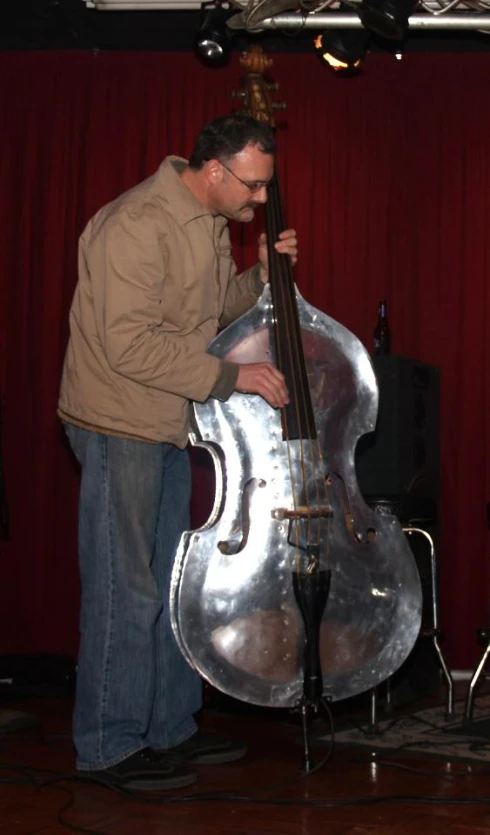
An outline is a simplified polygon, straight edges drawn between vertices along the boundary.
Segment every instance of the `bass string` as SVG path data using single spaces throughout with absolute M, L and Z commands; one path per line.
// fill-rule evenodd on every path
M 277 174 L 269 188 L 269 198 L 266 208 L 269 266 L 269 275 L 274 311 L 274 328 L 277 364 L 286 377 L 295 418 L 294 423 L 299 431 L 300 453 L 300 463 L 302 475 L 302 490 L 307 511 L 311 511 L 314 507 L 321 508 L 329 507 L 325 479 L 326 475 L 320 441 L 317 435 L 304 355 L 296 301 L 293 272 L 290 257 L 278 253 L 272 243 L 278 239 L 279 232 L 286 227 Z M 321 543 L 323 529 L 326 525 L 327 553 L 324 558 L 329 562 L 330 527 L 331 517 L 307 515 L 307 542 Z M 293 508 L 297 511 L 301 503 L 293 473 L 291 449 L 292 432 L 287 408 L 282 410 L 283 433 L 287 444 L 290 476 L 292 488 Z M 309 460 L 313 463 L 314 477 L 308 480 L 305 446 L 309 452 Z M 295 525 L 296 548 L 299 544 L 299 525 Z

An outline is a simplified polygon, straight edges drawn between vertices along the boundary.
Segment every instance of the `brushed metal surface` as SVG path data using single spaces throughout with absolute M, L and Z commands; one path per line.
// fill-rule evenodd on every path
M 398 521 L 393 516 L 377 514 L 366 506 L 358 491 L 354 465 L 355 445 L 361 436 L 375 428 L 378 400 L 377 384 L 369 355 L 359 340 L 343 326 L 305 302 L 296 289 L 301 332 L 319 441 L 284 440 L 280 413 L 259 396 L 234 393 L 225 403 L 214 399 L 194 406 L 196 430 L 190 441 L 209 450 L 216 469 L 216 496 L 210 517 L 200 529 L 184 533 L 175 560 L 171 588 L 171 618 L 175 636 L 185 657 L 209 683 L 231 696 L 259 705 L 285 707 L 297 704 L 302 697 L 304 629 L 293 591 L 292 572 L 307 570 L 311 560 L 302 547 L 312 530 L 319 546 L 318 567 L 332 570 L 331 586 L 321 625 L 320 648 L 325 697 L 335 700 L 350 697 L 383 681 L 400 666 L 414 645 L 421 625 L 421 588 L 415 561 Z M 238 362 L 274 361 L 272 305 L 268 285 L 256 306 L 219 335 L 210 346 L 210 353 Z

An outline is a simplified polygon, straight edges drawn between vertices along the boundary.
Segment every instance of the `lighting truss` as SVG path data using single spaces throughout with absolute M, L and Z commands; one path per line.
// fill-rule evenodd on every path
M 361 0 L 351 0 L 352 13 L 338 12 L 341 0 L 278 0 L 250 0 L 244 3 L 234 0 L 226 4 L 232 9 L 236 8 L 237 14 L 231 17 L 228 24 L 231 28 L 249 31 L 278 30 L 322 30 L 328 28 L 361 28 L 362 24 L 355 8 L 360 5 Z M 490 32 L 490 0 L 420 0 L 409 20 L 409 30 L 457 30 Z M 84 0 L 88 8 L 104 11 L 200 10 L 202 3 L 198 0 Z

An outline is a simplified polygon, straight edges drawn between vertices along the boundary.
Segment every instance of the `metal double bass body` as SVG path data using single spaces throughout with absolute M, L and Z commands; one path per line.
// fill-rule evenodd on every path
M 209 450 L 216 469 L 216 494 L 211 516 L 202 528 L 184 533 L 175 561 L 171 589 L 171 615 L 174 632 L 184 656 L 208 682 L 229 695 L 254 704 L 276 707 L 293 707 L 301 701 L 304 685 L 305 617 L 298 604 L 297 583 L 329 577 L 316 625 L 322 696 L 334 700 L 347 698 L 379 684 L 398 668 L 412 649 L 420 629 L 421 591 L 416 564 L 397 519 L 375 513 L 363 502 L 356 480 L 354 457 L 358 438 L 375 428 L 379 393 L 370 358 L 360 341 L 343 326 L 307 303 L 294 286 L 289 259 L 269 247 L 270 280 L 256 306 L 220 334 L 210 346 L 210 353 L 239 363 L 273 361 L 285 374 L 292 403 L 279 412 L 258 396 L 235 393 L 225 403 L 212 399 L 194 406 L 196 429 L 190 441 Z M 285 226 L 277 183 L 271 189 L 266 209 L 268 240 L 273 241 Z M 253 89 L 251 98 L 262 101 L 259 89 Z

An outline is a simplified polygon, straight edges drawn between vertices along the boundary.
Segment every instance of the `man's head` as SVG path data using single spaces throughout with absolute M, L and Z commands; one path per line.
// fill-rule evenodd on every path
M 267 201 L 267 187 L 273 177 L 275 144 L 272 132 L 268 126 L 248 116 L 241 114 L 217 118 L 200 132 L 189 162 L 188 174 L 184 180 L 204 204 L 214 213 L 245 222 L 252 220 L 255 207 Z

